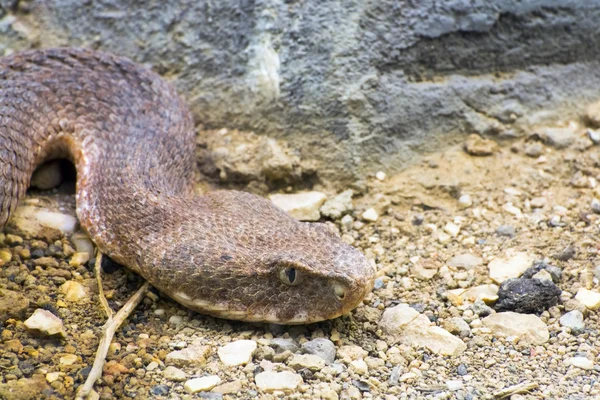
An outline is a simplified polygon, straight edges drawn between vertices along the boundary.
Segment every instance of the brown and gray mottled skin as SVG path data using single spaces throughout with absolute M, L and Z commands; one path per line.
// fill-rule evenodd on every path
M 69 158 L 77 168 L 77 214 L 81 224 L 101 251 L 141 275 L 161 291 L 188 307 L 203 313 L 225 318 L 288 324 L 313 322 L 337 317 L 352 310 L 372 288 L 374 271 L 362 253 L 343 242 L 323 225 L 297 222 L 264 198 L 237 191 L 218 191 L 199 196 L 192 195 L 192 184 L 195 165 L 195 138 L 193 122 L 187 107 L 172 87 L 157 75 L 124 58 L 80 49 L 50 49 L 22 53 L 0 59 L 0 229 L 4 226 L 28 187 L 31 175 L 37 165 L 52 158 Z

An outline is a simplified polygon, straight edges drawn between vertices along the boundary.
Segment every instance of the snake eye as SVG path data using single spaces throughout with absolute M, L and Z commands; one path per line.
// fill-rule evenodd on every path
M 279 270 L 279 278 L 284 285 L 292 286 L 296 286 L 300 284 L 302 280 L 302 276 L 296 268 L 292 267 L 284 267 Z

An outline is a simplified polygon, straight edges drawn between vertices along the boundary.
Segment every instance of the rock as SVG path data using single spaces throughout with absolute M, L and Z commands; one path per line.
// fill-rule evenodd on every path
M 35 265 L 40 266 L 47 268 L 57 268 L 59 265 L 58 261 L 53 257 L 41 257 L 34 260 Z
M 24 322 L 26 328 L 42 335 L 51 336 L 58 335 L 56 336 L 66 337 L 62 320 L 47 310 L 41 309 L 36 309 L 34 313 Z
M 337 354 L 339 358 L 345 362 L 349 363 L 350 361 L 359 359 L 364 358 L 368 355 L 368 352 L 363 349 L 359 346 L 355 345 L 344 345 L 338 349 Z
M 499 236 L 514 237 L 516 233 L 515 227 L 511 225 L 501 225 L 495 231 Z
M 570 128 L 545 128 L 539 131 L 539 135 L 547 144 L 556 148 L 561 149 L 566 148 L 573 144 L 577 136 L 575 132 Z
M 596 198 L 595 197 L 592 201 L 591 206 L 592 211 L 598 214 L 600 214 L 600 200 L 599 200 Z
M 187 374 L 183 371 L 173 366 L 168 366 L 163 372 L 163 376 L 167 379 L 171 381 L 180 382 L 185 381 L 187 378 Z
M 552 255 L 552 257 L 558 260 L 563 261 L 567 261 L 571 259 L 576 255 L 576 251 L 574 247 L 570 245 L 566 247 L 560 252 Z
M 170 390 L 169 386 L 165 385 L 157 385 L 152 387 L 150 391 L 153 396 L 165 396 L 169 394 Z
M 465 289 L 454 289 L 447 292 L 448 297 L 451 302 L 456 305 L 461 305 L 465 303 L 472 303 L 481 300 L 489 304 L 496 302 L 498 298 L 498 286 L 493 284 L 489 284 L 487 285 L 481 285 Z
M 474 156 L 488 156 L 492 154 L 497 151 L 498 147 L 497 143 L 492 140 L 483 138 L 476 134 L 471 134 L 467 139 L 464 144 L 464 148 L 467 153 Z
M 591 129 L 587 129 L 588 136 L 591 141 L 596 145 L 600 144 L 600 131 Z
M 314 372 L 318 371 L 325 367 L 325 360 L 317 355 L 311 354 L 294 354 L 291 359 L 288 363 L 289 366 L 297 370 L 299 369 L 306 368 Z
M 594 367 L 594 363 L 590 360 L 585 357 L 577 356 L 579 357 L 573 357 L 569 358 L 564 361 L 564 364 L 568 366 L 574 366 L 581 369 L 588 370 L 592 370 Z
M 47 373 L 45 377 L 46 377 L 46 381 L 49 383 L 51 383 L 57 380 L 61 375 L 61 373 L 59 372 L 49 372 L 51 373 Z
M 203 391 L 207 391 L 218 385 L 221 381 L 220 377 L 215 375 L 210 376 L 206 376 L 198 378 L 191 379 L 185 382 L 184 386 L 184 390 L 188 393 L 193 394 Z
M 471 334 L 471 330 L 468 323 L 460 317 L 454 317 L 449 320 L 445 321 L 443 328 L 449 332 L 454 335 L 462 337 L 469 337 Z
M 271 371 L 266 371 L 260 373 L 255 376 L 255 383 L 259 389 L 266 392 L 281 391 L 294 391 L 303 381 L 302 377 L 298 374 L 288 371 L 277 372 Z
M 370 208 L 363 212 L 361 216 L 364 221 L 371 222 L 375 222 L 378 220 L 379 216 L 377 212 L 374 208 Z
M 527 144 L 525 148 L 525 154 L 530 157 L 535 158 L 536 158 L 542 155 L 544 151 L 544 147 L 541 143 L 537 142 L 534 142 Z
M 302 345 L 302 350 L 304 353 L 313 354 L 322 358 L 326 363 L 330 364 L 335 360 L 336 352 L 336 348 L 333 342 L 327 339 L 323 338 L 316 338 L 312 340 L 307 342 Z
M 458 380 L 449 380 L 445 382 L 445 383 L 448 390 L 453 391 L 461 390 L 463 387 L 464 386 L 462 381 Z
M 62 356 L 59 361 L 60 364 L 63 365 L 72 365 L 78 361 L 78 356 L 74 354 L 68 354 L 63 356 Z
M 493 260 L 488 264 L 489 274 L 490 278 L 497 283 L 501 283 L 510 278 L 517 278 L 527 270 L 532 264 L 535 259 L 535 256 L 531 254 L 523 252 L 518 252 L 512 256 L 503 258 L 497 258 Z
M 475 314 L 482 318 L 494 313 L 494 310 L 490 307 L 482 300 L 478 299 L 472 304 L 471 308 Z
M 235 381 L 228 382 L 215 387 L 212 390 L 212 392 L 223 394 L 234 394 L 240 392 L 242 389 L 242 382 L 239 380 L 233 380 Z
M 455 356 L 461 353 L 466 349 L 466 345 L 462 341 L 443 329 L 433 325 L 426 316 L 420 314 L 406 304 L 402 304 L 385 310 L 379 323 L 379 326 L 387 337 L 389 341 L 394 343 L 399 342 L 416 347 L 422 346 L 427 348 L 434 353 L 445 355 Z
M 523 342 L 531 344 L 545 344 L 549 339 L 549 332 L 547 326 L 541 319 L 534 315 L 528 314 L 520 314 L 512 312 L 502 312 L 488 316 L 482 320 L 483 324 L 491 330 L 493 335 L 503 337 L 516 336 Z
M 498 311 L 513 311 L 519 313 L 540 313 L 557 304 L 562 291 L 551 281 L 534 279 L 512 278 L 503 282 L 500 287 L 498 294 L 498 300 L 494 308 Z
M 552 275 L 547 271 L 543 269 L 531 277 L 533 278 L 531 279 L 536 279 L 542 281 L 547 281 L 552 283 L 553 281 Z
M 167 354 L 165 360 L 165 364 L 171 364 L 177 367 L 184 367 L 189 365 L 196 366 L 200 366 L 206 364 L 206 358 L 210 351 L 210 346 L 200 346 L 194 345 L 181 350 L 173 351 Z
M 13 380 L 0 384 L 0 399 L 7 400 L 37 400 L 41 398 L 40 394 L 47 392 L 50 388 L 47 384 L 44 375 L 36 374 L 29 378 L 22 378 L 17 380 Z
M 18 292 L 5 289 L 0 289 L 0 322 L 3 322 L 10 318 L 14 318 L 20 320 L 24 317 L 26 311 L 29 306 L 29 300 L 24 296 Z
M 59 292 L 65 295 L 64 298 L 66 301 L 77 302 L 87 298 L 87 293 L 85 287 L 80 283 L 76 281 L 67 281 L 59 287 Z
M 600 101 L 589 104 L 586 108 L 584 115 L 584 119 L 593 127 L 600 127 Z
M 31 177 L 30 186 L 34 187 L 41 190 L 48 190 L 59 186 L 63 179 L 62 173 L 59 160 L 52 160 L 41 165 L 35 170 Z
M 183 317 L 180 315 L 173 315 L 169 317 L 169 323 L 173 324 L 174 325 L 179 325 L 183 323 Z
M 87 263 L 90 259 L 90 254 L 87 252 L 76 252 L 71 258 L 70 262 L 69 260 L 69 265 L 73 267 L 78 267 Z
M 320 211 L 321 215 L 322 215 L 333 220 L 337 220 L 341 218 L 345 215 L 353 211 L 353 205 L 352 201 L 353 191 L 349 189 L 344 191 L 333 198 L 328 200 L 321 206 Z
M 458 202 L 459 206 L 464 209 L 465 208 L 471 207 L 473 203 L 471 196 L 468 194 L 464 194 L 459 197 Z
M 250 340 L 239 340 L 218 348 L 218 355 L 220 359 L 225 365 L 230 366 L 244 365 L 250 362 L 257 347 L 257 342 Z
M 584 319 L 582 312 L 578 310 L 573 310 L 563 315 L 559 320 L 560 325 L 566 327 L 570 328 L 572 333 L 576 335 L 581 333 L 585 330 L 585 326 Z
M 268 197 L 274 204 L 288 213 L 297 220 L 304 221 L 318 221 L 321 217 L 319 210 L 325 201 L 326 199 L 326 195 L 320 192 L 313 191 L 293 194 L 274 194 Z
M 368 367 L 366 363 L 363 359 L 357 359 L 359 360 L 354 360 L 349 363 L 349 369 L 354 372 L 355 372 L 360 375 L 368 375 L 369 369 L 368 371 Z
M 576 294 L 575 299 L 584 305 L 591 310 L 596 310 L 600 308 L 600 293 L 590 290 L 584 288 L 580 288 Z
M 275 338 L 271 340 L 270 345 L 272 347 L 279 353 L 281 353 L 285 351 L 289 351 L 293 353 L 295 353 L 299 348 L 297 344 L 291 339 L 281 338 Z
M 445 225 L 444 226 L 444 232 L 453 237 L 457 237 L 460 232 L 460 226 L 456 225 L 455 223 L 449 222 Z
M 422 280 L 426 281 L 431 279 L 437 274 L 438 270 L 437 265 L 430 262 L 419 260 L 411 265 L 410 270 L 410 274 L 416 279 Z
M 76 249 L 77 253 L 88 253 L 88 259 L 92 259 L 94 256 L 94 252 L 95 252 L 93 244 L 85 232 L 79 231 L 71 235 L 70 239 Z M 82 257 L 84 256 L 79 256 Z
M 468 253 L 463 253 L 465 254 L 460 254 L 453 257 L 447 261 L 447 265 L 453 268 L 461 268 L 466 270 L 470 270 L 475 268 L 482 264 L 483 260 L 478 257 Z
M 51 210 L 44 207 L 31 205 L 21 205 L 15 211 L 8 223 L 9 227 L 24 235 L 39 238 L 43 238 L 49 241 L 53 241 L 58 239 L 64 235 L 71 235 L 76 229 L 78 224 L 77 220 L 74 216 Z
M 531 267 L 526 270 L 521 277 L 526 279 L 532 278 L 541 271 L 544 270 L 549 273 L 554 283 L 560 283 L 562 276 L 562 271 L 560 268 L 544 263 L 537 263 Z

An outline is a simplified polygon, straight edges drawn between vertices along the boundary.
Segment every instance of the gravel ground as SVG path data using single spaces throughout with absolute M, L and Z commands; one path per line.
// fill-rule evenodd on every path
M 361 249 L 374 261 L 380 273 L 373 291 L 351 315 L 314 325 L 286 327 L 219 320 L 192 312 L 156 292 L 150 293 L 114 337 L 101 381 L 95 387 L 100 398 L 231 399 L 237 398 L 410 399 L 491 399 L 509 395 L 511 399 L 600 399 L 598 316 L 594 310 L 600 307 L 598 236 L 600 221 L 600 153 L 593 140 L 597 134 L 578 123 L 562 126 L 553 127 L 504 144 L 474 136 L 443 153 L 429 155 L 420 163 L 396 175 L 380 173 L 354 190 L 353 205 L 332 216 L 343 238 Z M 75 233 L 72 185 L 63 185 L 57 190 L 30 193 L 21 219 L 15 218 L 0 239 L 0 399 L 72 398 L 89 371 L 105 318 L 97 296 L 86 239 Z M 140 278 L 108 260 L 103 265 L 105 290 L 111 306 L 116 311 L 141 284 Z M 39 210 L 54 210 L 61 214 L 59 227 L 47 228 Z M 35 226 L 33 214 L 43 223 Z

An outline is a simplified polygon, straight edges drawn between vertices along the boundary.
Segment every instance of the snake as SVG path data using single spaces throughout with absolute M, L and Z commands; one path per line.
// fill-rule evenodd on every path
M 280 324 L 305 324 L 336 318 L 355 309 L 374 286 L 375 268 L 362 252 L 344 241 L 326 223 L 298 221 L 264 197 L 237 190 L 216 190 L 198 194 L 194 192 L 196 161 L 196 129 L 192 113 L 173 85 L 151 70 L 124 57 L 98 51 L 78 48 L 55 48 L 23 51 L 0 58 L 0 229 L 4 228 L 29 187 L 32 174 L 38 166 L 50 160 L 65 159 L 73 163 L 76 170 L 76 212 L 79 223 L 101 253 L 141 276 L 161 292 L 189 309 L 218 318 Z

